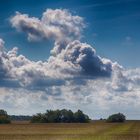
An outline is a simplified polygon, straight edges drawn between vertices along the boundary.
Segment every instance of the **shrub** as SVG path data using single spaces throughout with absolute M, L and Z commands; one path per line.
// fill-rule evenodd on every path
M 116 113 L 118 114 L 114 114 L 108 117 L 107 122 L 123 122 L 127 119 L 126 118 L 122 113 Z

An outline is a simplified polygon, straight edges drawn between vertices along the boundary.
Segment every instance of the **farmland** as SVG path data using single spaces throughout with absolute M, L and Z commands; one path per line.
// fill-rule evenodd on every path
M 124 123 L 107 123 L 103 121 L 94 121 L 91 123 L 58 123 L 38 124 L 32 124 L 28 122 L 13 122 L 10 124 L 4 124 L 0 125 L 0 140 L 139 140 L 140 138 L 140 121 L 128 121 Z

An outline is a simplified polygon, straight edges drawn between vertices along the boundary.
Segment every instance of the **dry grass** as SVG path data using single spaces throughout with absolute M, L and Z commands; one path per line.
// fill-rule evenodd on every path
M 108 123 L 101 121 L 96 121 L 92 123 L 82 124 L 55 124 L 31 124 L 27 122 L 14 122 L 11 124 L 4 125 L 0 125 L 0 140 L 140 140 L 140 121 L 128 121 L 124 123 Z

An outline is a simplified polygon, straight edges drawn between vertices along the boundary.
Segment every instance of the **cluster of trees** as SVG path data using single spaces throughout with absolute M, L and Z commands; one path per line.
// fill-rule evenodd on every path
M 89 117 L 80 110 L 79 110 L 76 112 L 75 113 L 70 110 L 62 109 L 64 110 L 47 110 L 46 113 L 39 113 L 33 116 L 31 120 L 31 122 L 36 123 L 73 123 L 71 122 L 84 123 L 89 122 L 90 118 L 89 120 Z
M 9 117 L 6 111 L 2 110 L 0 110 L 0 124 L 7 124 L 11 122 Z
M 114 114 L 110 116 L 107 118 L 107 122 L 123 122 L 127 119 L 126 118 L 122 113 L 116 113 L 118 114 Z

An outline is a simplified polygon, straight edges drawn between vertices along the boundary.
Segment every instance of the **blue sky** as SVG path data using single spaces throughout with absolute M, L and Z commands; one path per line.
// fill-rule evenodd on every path
M 140 0 L 134 0 L 72 0 L 68 1 L 64 0 L 42 0 L 38 1 L 30 0 L 0 0 L 0 79 L 0 106 L 6 110 L 11 114 L 33 114 L 39 112 L 44 112 L 44 110 L 49 109 L 67 108 L 72 110 L 81 109 L 93 118 L 107 117 L 110 113 L 122 112 L 126 114 L 129 119 L 139 119 L 140 97 L 140 54 L 140 43 L 139 39 L 140 35 Z
M 139 53 L 140 51 L 139 38 L 140 34 L 139 30 L 140 22 L 140 4 L 139 0 L 105 0 L 107 1 L 101 0 L 84 0 L 78 1 L 72 0 L 68 2 L 64 0 L 53 0 L 49 1 L 43 0 L 36 2 L 32 0 L 28 1 L 28 0 L 21 1 L 15 0 L 12 1 L 8 0 L 1 0 L 0 9 L 1 9 L 0 18 L 1 23 L 0 30 L 0 37 L 7 40 L 7 47 L 12 48 L 13 46 L 17 46 L 21 49 L 19 51 L 29 58 L 33 60 L 41 60 L 39 59 L 45 60 L 49 57 L 49 53 L 53 46 L 51 42 L 47 41 L 37 42 L 39 43 L 28 42 L 24 35 L 16 32 L 11 27 L 9 23 L 8 18 L 14 15 L 15 11 L 18 11 L 22 13 L 28 13 L 30 16 L 41 17 L 43 11 L 49 8 L 57 9 L 55 8 L 69 9 L 72 13 L 76 13 L 77 15 L 82 16 L 87 24 L 87 28 L 84 31 L 83 36 L 84 34 L 83 40 L 93 45 L 97 52 L 102 56 L 112 59 L 113 61 L 117 61 L 124 66 L 128 68 L 134 68 L 139 66 L 140 62 L 135 60 L 140 59 Z

